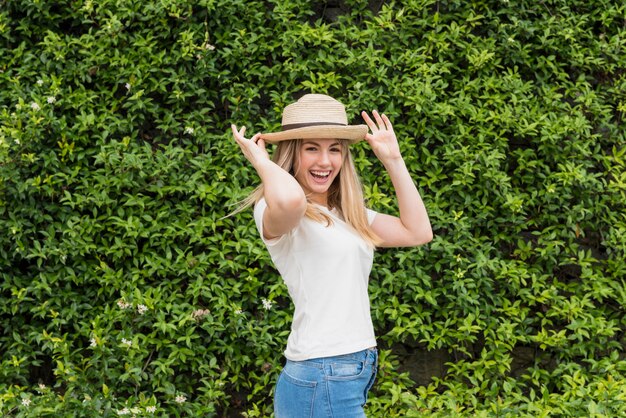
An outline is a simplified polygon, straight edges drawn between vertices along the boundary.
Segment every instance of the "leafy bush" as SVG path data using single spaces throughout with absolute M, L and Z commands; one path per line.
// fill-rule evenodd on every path
M 351 0 L 305 1 L 80 0 L 69 2 L 7 0 L 0 11 L 0 377 L 0 413 L 4 416 L 270 416 L 273 385 L 280 369 L 292 311 L 287 293 L 255 231 L 250 211 L 224 218 L 258 181 L 227 132 L 230 123 L 247 124 L 249 132 L 277 130 L 282 108 L 303 92 L 329 93 L 347 104 L 350 116 L 375 107 L 391 115 L 409 166 L 426 201 L 437 238 L 425 248 L 377 251 L 370 287 L 373 315 L 381 349 L 380 373 L 367 407 L 370 416 L 617 416 L 626 413 L 625 315 L 626 295 L 625 5 L 607 1 L 410 0 L 393 2 Z M 372 208 L 394 213 L 392 186 L 365 143 L 353 148 Z M 426 356 L 438 359 L 428 368 L 423 365 Z M 414 371 L 426 367 L 425 377 Z

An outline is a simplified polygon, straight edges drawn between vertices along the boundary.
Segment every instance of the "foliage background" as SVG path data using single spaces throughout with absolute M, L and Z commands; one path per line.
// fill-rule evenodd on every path
M 248 125 L 248 132 L 277 130 L 282 108 L 305 92 L 328 93 L 347 103 L 350 116 L 376 108 L 391 115 L 406 159 L 426 202 L 437 237 L 425 248 L 377 251 L 370 289 L 381 352 L 379 377 L 366 408 L 370 416 L 615 416 L 626 413 L 625 317 L 626 295 L 626 150 L 624 114 L 626 110 L 626 10 L 623 2 L 602 0 L 476 0 L 472 1 L 296 0 L 99 0 L 2 0 L 0 6 L 0 410 L 2 416 L 270 416 L 272 386 L 280 368 L 291 315 L 289 299 L 254 228 L 250 212 L 224 218 L 258 181 L 227 132 L 231 122 Z M 353 148 L 372 208 L 394 214 L 393 192 L 381 166 L 363 143 Z

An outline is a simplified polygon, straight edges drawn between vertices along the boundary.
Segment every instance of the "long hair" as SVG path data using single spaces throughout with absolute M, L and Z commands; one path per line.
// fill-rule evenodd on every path
M 337 210 L 346 223 L 356 230 L 361 237 L 369 246 L 374 247 L 380 244 L 382 240 L 374 233 L 369 224 L 365 207 L 362 187 L 349 148 L 349 140 L 339 140 L 342 150 L 342 164 L 340 172 L 329 187 L 327 196 L 329 208 Z M 302 143 L 301 139 L 287 140 L 279 142 L 272 157 L 273 162 L 295 177 L 296 173 L 299 168 L 299 153 Z M 328 226 L 333 223 L 332 219 L 317 206 L 311 202 L 307 195 L 307 204 L 305 216 L 317 222 L 324 223 Z M 250 194 L 232 214 L 238 213 L 254 204 L 263 197 L 264 191 L 262 183 Z

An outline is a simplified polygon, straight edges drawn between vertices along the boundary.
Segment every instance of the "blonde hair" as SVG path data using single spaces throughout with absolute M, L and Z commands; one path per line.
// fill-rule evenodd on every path
M 341 170 L 329 188 L 327 197 L 329 208 L 337 210 L 345 222 L 353 228 L 369 246 L 374 247 L 380 244 L 382 240 L 374 232 L 370 227 L 366 212 L 362 188 L 349 148 L 349 140 L 339 140 L 343 155 Z M 299 152 L 303 140 L 297 139 L 295 140 L 287 140 L 279 142 L 271 160 L 294 177 L 299 166 Z M 325 213 L 307 197 L 307 207 L 304 216 L 317 222 L 324 223 L 328 226 L 333 224 L 332 218 Z M 236 214 L 258 202 L 265 195 L 262 183 L 250 194 L 232 214 Z

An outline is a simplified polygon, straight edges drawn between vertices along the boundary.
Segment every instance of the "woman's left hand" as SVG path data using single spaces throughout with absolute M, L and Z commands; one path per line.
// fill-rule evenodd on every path
M 375 109 L 372 113 L 376 123 L 370 118 L 367 112 L 363 111 L 361 115 L 371 131 L 371 133 L 366 134 L 365 138 L 372 148 L 378 159 L 384 164 L 393 160 L 402 159 L 397 139 L 391 123 L 385 114 L 380 115 Z

